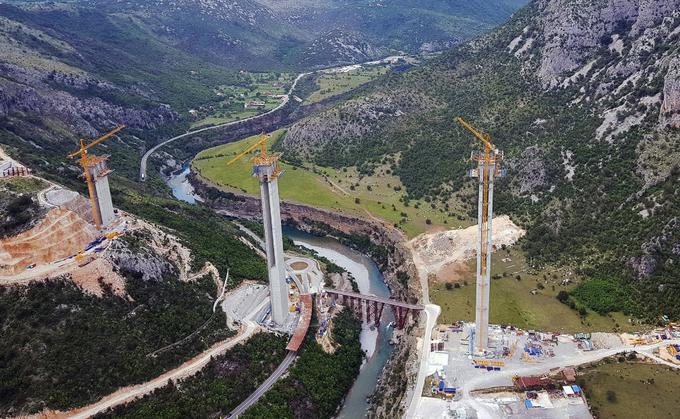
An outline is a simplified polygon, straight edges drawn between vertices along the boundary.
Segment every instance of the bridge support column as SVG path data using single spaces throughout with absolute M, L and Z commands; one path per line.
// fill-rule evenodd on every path
M 382 303 L 376 302 L 377 311 L 376 311 L 374 320 L 376 327 L 379 327 L 384 306 L 384 303 Z
M 396 310 L 397 324 L 397 328 L 399 329 L 403 329 L 405 325 L 408 318 L 409 312 L 410 314 L 410 309 L 402 307 L 397 307 Z

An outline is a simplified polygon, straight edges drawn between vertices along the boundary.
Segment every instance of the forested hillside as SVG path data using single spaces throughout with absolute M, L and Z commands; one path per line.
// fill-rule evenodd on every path
M 509 213 L 529 230 L 523 246 L 536 263 L 569 264 L 594 281 L 590 289 L 615 285 L 626 292 L 586 293 L 605 296 L 582 301 L 596 310 L 606 312 L 614 307 L 652 318 L 663 315 L 680 318 L 680 274 L 677 259 L 680 254 L 680 193 L 678 186 L 680 155 L 680 3 L 676 1 L 607 1 L 597 2 L 536 0 L 514 16 L 510 22 L 490 34 L 460 46 L 424 66 L 404 74 L 390 76 L 371 91 L 306 119 L 290 128 L 281 145 L 290 160 L 307 160 L 336 167 L 357 165 L 366 173 L 387 163 L 406 186 L 409 198 L 426 200 L 443 209 L 452 198 L 466 202 L 468 215 L 475 216 L 476 201 L 471 183 L 465 177 L 469 154 L 477 145 L 453 120 L 461 115 L 490 134 L 506 154 L 509 176 L 496 187 L 496 213 Z

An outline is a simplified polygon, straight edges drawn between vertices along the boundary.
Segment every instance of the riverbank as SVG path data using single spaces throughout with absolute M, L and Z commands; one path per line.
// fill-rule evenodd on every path
M 311 234 L 334 237 L 339 241 L 373 258 L 380 268 L 392 298 L 414 303 L 421 302 L 423 296 L 418 274 L 404 235 L 399 230 L 386 226 L 377 220 L 368 220 L 335 213 L 303 205 L 286 202 L 281 202 L 281 216 L 284 223 Z M 422 318 L 409 323 L 405 329 L 394 333 L 393 340 L 396 345 L 378 380 L 368 415 L 370 417 L 397 417 L 403 415 L 406 407 L 408 389 L 414 386 L 419 364 L 417 346 L 424 331 Z M 188 180 L 197 195 L 201 197 L 206 205 L 219 213 L 239 218 L 260 219 L 260 199 L 255 197 L 236 194 L 221 189 L 207 180 L 192 172 L 188 176 Z

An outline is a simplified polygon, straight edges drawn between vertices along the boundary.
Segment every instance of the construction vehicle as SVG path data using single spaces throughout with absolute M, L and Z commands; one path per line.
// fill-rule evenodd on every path
M 475 353 L 484 354 L 488 347 L 488 326 L 490 286 L 491 242 L 491 226 L 493 211 L 493 190 L 494 178 L 504 176 L 504 171 L 501 170 L 500 163 L 503 159 L 503 153 L 496 148 L 489 135 L 480 131 L 459 117 L 456 121 L 474 135 L 483 145 L 483 151 L 472 152 L 471 160 L 477 161 L 477 168 L 468 171 L 468 176 L 479 178 L 479 202 L 478 217 L 479 235 L 477 257 L 476 308 L 474 346 Z
M 94 140 L 87 145 L 83 139 L 80 140 L 80 148 L 66 157 L 73 159 L 79 156 L 79 163 L 83 169 L 83 175 L 86 180 L 90 202 L 92 208 L 94 224 L 99 229 L 111 219 L 113 215 L 113 209 L 108 184 L 108 180 L 107 175 L 111 172 L 106 167 L 105 163 L 108 157 L 91 155 L 88 152 L 89 149 L 111 137 L 126 127 L 122 125 L 104 135 Z
M 112 240 L 122 235 L 120 232 L 114 231 L 105 234 L 106 239 L 111 240 Z
M 495 367 L 503 367 L 506 365 L 504 361 L 499 360 L 479 359 L 473 359 L 474 364 L 486 367 L 490 366 Z

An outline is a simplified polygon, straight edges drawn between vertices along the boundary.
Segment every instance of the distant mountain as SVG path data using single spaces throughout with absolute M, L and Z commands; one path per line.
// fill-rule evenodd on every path
M 214 98 L 214 86 L 241 82 L 239 70 L 296 72 L 315 67 L 369 60 L 397 51 L 437 50 L 484 31 L 508 17 L 523 2 L 516 0 L 496 0 L 484 2 L 484 6 L 471 6 L 465 1 L 371 1 L 167 0 L 84 0 L 63 2 L 15 1 L 0 4 L 0 142 L 19 149 L 30 162 L 53 172 L 66 170 L 60 157 L 80 136 L 91 137 L 119 123 L 130 127 L 126 132 L 137 136 L 126 139 L 126 145 L 112 145 L 113 151 L 126 160 L 168 133 L 187 129 L 181 114 Z
M 411 198 L 424 198 L 443 207 L 451 199 L 464 199 L 472 216 L 476 201 L 464 178 L 467 157 L 475 145 L 453 119 L 462 115 L 491 134 L 508 158 L 509 177 L 496 188 L 496 211 L 510 214 L 529 229 L 524 248 L 536 262 L 570 264 L 590 278 L 615 279 L 627 297 L 614 304 L 649 317 L 665 314 L 680 318 L 680 217 L 680 0 L 635 0 L 586 2 L 574 0 L 534 0 L 496 31 L 455 48 L 420 68 L 389 78 L 367 93 L 296 123 L 282 142 L 286 157 L 295 160 L 309 160 L 332 166 L 360 165 L 365 170 L 387 161 L 405 185 Z

